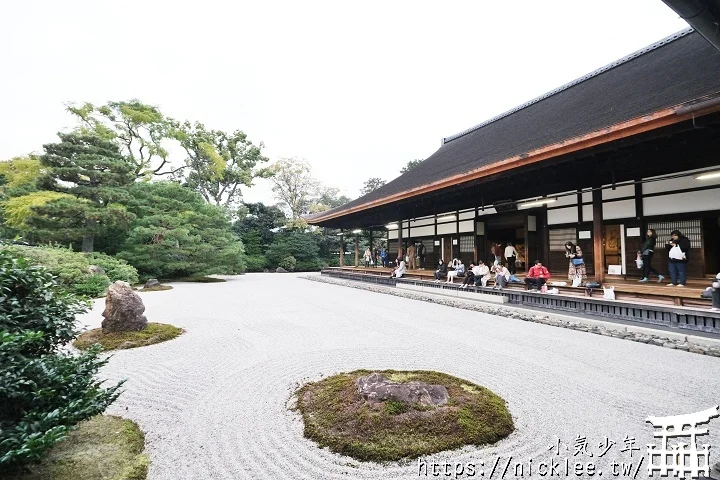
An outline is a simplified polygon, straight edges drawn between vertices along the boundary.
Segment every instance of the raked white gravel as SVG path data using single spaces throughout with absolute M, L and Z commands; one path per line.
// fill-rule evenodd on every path
M 300 279 L 295 274 L 247 274 L 214 284 L 175 283 L 170 291 L 141 293 L 149 321 L 174 324 L 188 331 L 179 338 L 162 344 L 116 352 L 102 374 L 111 381 L 127 378 L 123 394 L 108 412 L 135 420 L 146 434 L 147 451 L 152 461 L 150 480 L 216 479 L 369 479 L 454 478 L 454 474 L 434 477 L 416 461 L 384 465 L 364 463 L 323 450 L 302 436 L 302 419 L 289 409 L 295 389 L 302 383 L 339 372 L 360 369 L 421 369 L 442 371 L 488 387 L 504 398 L 515 420 L 516 432 L 496 445 L 441 453 L 423 459 L 424 463 L 476 464 L 476 478 L 489 478 L 494 463 L 501 457 L 493 477 L 499 479 L 509 456 L 514 457 L 505 478 L 513 478 L 514 462 L 525 462 L 524 477 L 538 477 L 537 465 L 556 453 L 547 449 L 559 439 L 570 447 L 554 460 L 563 460 L 593 462 L 610 478 L 610 460 L 638 463 L 652 440 L 652 430 L 645 417 L 689 413 L 709 408 L 720 402 L 720 359 L 638 343 Z M 711 443 L 714 462 L 720 459 L 720 418 L 709 422 L 710 433 L 700 443 Z M 91 328 L 100 326 L 103 301 L 97 301 L 92 312 L 78 319 Z M 573 443 L 578 435 L 586 438 L 594 458 L 574 453 Z M 622 451 L 625 435 L 636 438 L 634 456 Z M 598 444 L 607 437 L 617 443 L 600 459 Z M 647 458 L 636 478 L 647 478 Z M 530 458 L 535 468 L 530 476 L 527 469 Z

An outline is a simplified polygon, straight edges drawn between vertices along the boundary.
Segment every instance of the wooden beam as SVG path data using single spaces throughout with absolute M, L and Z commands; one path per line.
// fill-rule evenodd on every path
M 594 261 L 595 280 L 602 283 L 604 280 L 604 255 L 603 228 L 602 190 L 596 189 L 592 191 L 593 209 L 593 239 Z

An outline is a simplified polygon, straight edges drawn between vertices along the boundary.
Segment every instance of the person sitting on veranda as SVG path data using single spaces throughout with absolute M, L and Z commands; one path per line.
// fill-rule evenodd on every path
M 505 267 L 501 264 L 500 264 L 495 267 L 495 284 L 493 289 L 501 289 L 505 287 L 507 283 L 510 279 L 511 274 L 509 269 Z
M 477 288 L 479 286 L 486 287 L 487 283 L 490 278 L 490 269 L 484 262 L 480 261 L 478 265 L 474 271 L 475 276 L 474 279 L 474 283 Z
M 402 278 L 407 272 L 406 264 L 404 260 L 399 258 L 396 260 L 398 266 L 393 270 L 391 275 L 390 278 Z
M 447 277 L 447 267 L 445 264 L 443 259 L 440 259 L 438 263 L 438 267 L 434 273 L 435 282 L 440 282 L 440 280 Z
M 470 285 L 474 284 L 475 274 L 476 268 L 475 264 L 471 262 L 466 273 L 465 279 L 463 281 L 461 288 L 467 288 L 468 285 Z
M 539 290 L 547 281 L 550 277 L 550 273 L 547 268 L 543 266 L 541 260 L 536 260 L 534 266 L 529 269 L 527 276 L 525 279 L 526 288 L 529 290 L 533 287 Z
M 465 276 L 465 267 L 461 260 L 458 260 L 457 265 L 453 271 L 448 271 L 447 275 L 447 279 L 446 283 L 453 283 L 455 277 L 461 277 Z

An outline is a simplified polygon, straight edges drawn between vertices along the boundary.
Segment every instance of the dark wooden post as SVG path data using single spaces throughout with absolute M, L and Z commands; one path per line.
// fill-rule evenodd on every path
M 344 237 L 342 232 L 341 231 L 340 238 L 340 249 L 339 266 L 342 267 L 344 266 L 344 249 L 345 251 L 344 244 Z
M 474 254 L 473 258 L 474 260 L 474 264 L 477 265 L 478 263 L 478 231 L 477 233 L 478 226 L 478 222 L 479 218 L 477 214 L 477 209 L 475 209 L 475 216 L 473 222 L 473 227 L 474 249 Z
M 602 191 L 599 187 L 592 190 L 593 212 L 593 236 L 594 260 L 595 280 L 602 283 L 604 280 L 604 244 L 602 236 L 603 234 L 603 219 L 602 196 Z
M 402 220 L 397 224 L 399 225 L 398 232 L 398 258 L 403 259 L 403 224 Z
M 356 268 L 359 267 L 359 250 L 358 239 L 358 235 L 359 234 L 355 233 L 354 242 L 355 240 L 355 266 Z

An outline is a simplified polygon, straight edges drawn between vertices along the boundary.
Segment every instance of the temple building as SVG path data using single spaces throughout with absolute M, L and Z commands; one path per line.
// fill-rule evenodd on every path
M 673 230 L 680 230 L 692 243 L 687 276 L 697 278 L 720 272 L 720 51 L 693 29 L 686 29 L 489 120 L 443 139 L 439 149 L 416 167 L 378 189 L 345 205 L 308 217 L 310 224 L 349 231 L 359 229 L 376 232 L 374 238 L 384 238 L 392 252 L 399 252 L 411 241 L 425 244 L 428 264 L 459 257 L 468 262 L 486 258 L 492 244 L 515 244 L 525 268 L 538 258 L 553 271 L 568 271 L 563 245 L 569 240 L 581 246 L 585 254 L 588 275 L 602 282 L 607 275 L 641 276 L 634 263 L 647 229 L 656 229 L 661 249 Z

